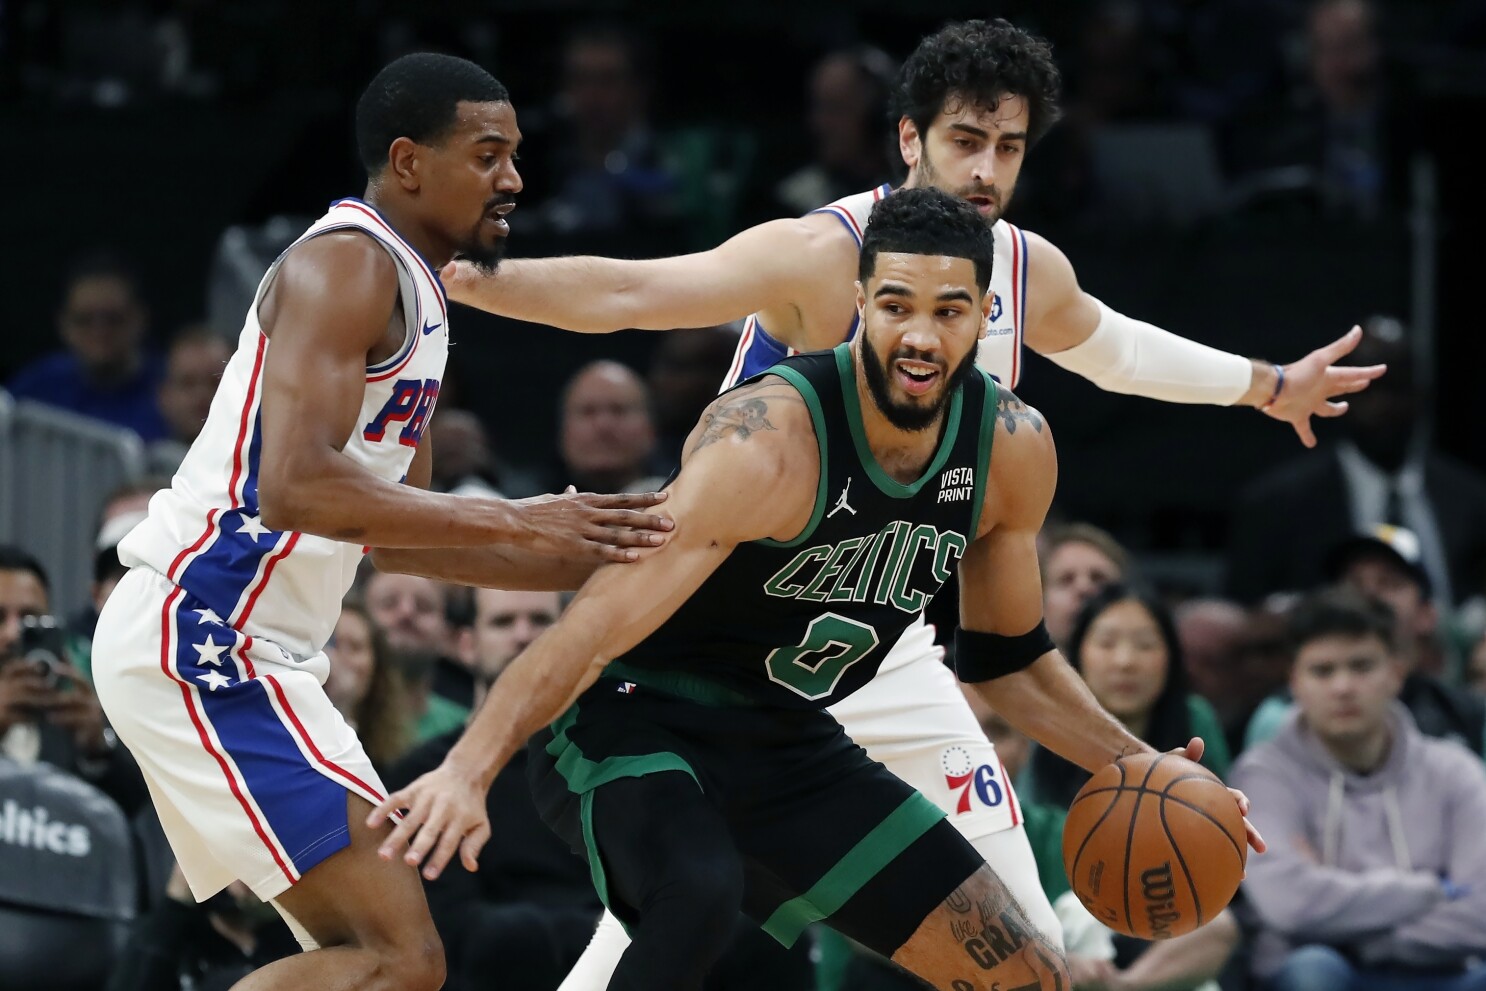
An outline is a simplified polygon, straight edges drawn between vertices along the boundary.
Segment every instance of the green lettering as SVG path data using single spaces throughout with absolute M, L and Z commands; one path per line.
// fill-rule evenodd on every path
M 935 580 L 941 584 L 949 580 L 952 574 L 952 562 L 962 558 L 966 547 L 966 540 L 961 534 L 951 531 L 940 533 L 935 552 L 932 573 Z
M 825 582 L 842 574 L 841 559 L 848 553 L 855 550 L 870 538 L 859 537 L 845 540 L 836 545 L 829 558 L 816 577 L 798 597 L 800 601 L 822 602 L 826 600 Z
M 896 521 L 890 525 L 893 530 L 892 545 L 872 599 L 875 604 L 888 604 L 891 593 L 893 580 L 902 560 L 910 530 L 910 525 L 902 521 Z
M 866 602 L 870 592 L 872 576 L 884 545 L 897 526 L 896 522 L 889 524 L 878 532 L 853 591 L 853 601 L 860 603 Z
M 769 595 L 784 598 L 793 598 L 806 588 L 803 583 L 795 584 L 786 584 L 791 579 L 812 560 L 822 560 L 829 556 L 830 549 L 827 544 L 810 548 L 799 553 L 786 565 L 765 583 L 764 590 Z
M 860 562 L 868 556 L 876 541 L 875 537 L 858 538 L 859 544 L 852 558 L 841 571 L 827 598 L 831 602 L 850 602 L 856 593 L 856 585 L 847 584 Z M 857 584 L 865 584 L 864 579 L 858 578 Z
M 913 528 L 908 541 L 906 551 L 898 561 L 898 566 L 891 584 L 891 601 L 894 606 L 906 612 L 917 612 L 923 609 L 927 596 L 920 590 L 908 590 L 919 548 L 932 546 L 938 540 L 938 530 L 929 524 L 921 524 Z

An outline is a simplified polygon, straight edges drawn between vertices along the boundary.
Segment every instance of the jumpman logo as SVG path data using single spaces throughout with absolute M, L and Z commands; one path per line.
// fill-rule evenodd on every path
M 845 486 L 833 509 L 828 513 L 826 518 L 831 518 L 838 512 L 844 509 L 852 515 L 856 515 L 856 510 L 848 504 L 848 497 L 851 480 L 850 476 Z

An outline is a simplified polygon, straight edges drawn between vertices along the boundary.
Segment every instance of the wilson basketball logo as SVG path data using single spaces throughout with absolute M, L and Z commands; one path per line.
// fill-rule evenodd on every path
M 964 814 L 970 812 L 977 799 L 981 807 L 994 808 L 1000 806 L 1005 799 L 1005 790 L 997 779 L 997 770 L 994 765 L 986 763 L 976 765 L 968 750 L 959 746 L 951 746 L 942 751 L 941 760 L 947 786 L 951 792 L 958 792 L 958 799 L 955 806 L 955 814 Z
M 1140 876 L 1146 915 L 1153 939 L 1170 938 L 1173 934 L 1170 927 L 1181 919 L 1181 914 L 1175 907 L 1175 889 L 1170 863 L 1166 862 L 1160 866 L 1143 871 Z

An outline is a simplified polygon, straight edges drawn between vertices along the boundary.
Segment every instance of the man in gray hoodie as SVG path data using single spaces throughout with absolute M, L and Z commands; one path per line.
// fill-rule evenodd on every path
M 1254 968 L 1273 991 L 1486 991 L 1486 857 L 1486 770 L 1479 759 L 1457 743 L 1425 737 L 1396 698 L 1405 675 L 1394 645 L 1394 623 L 1386 611 L 1348 590 L 1331 590 L 1301 604 L 1291 621 L 1295 653 L 1290 682 L 1296 706 L 1274 739 L 1247 752 L 1233 769 L 1230 783 L 1251 796 L 1254 823 L 1270 840 L 1270 852 L 1249 862 L 1245 890 L 1262 927 L 1254 949 Z

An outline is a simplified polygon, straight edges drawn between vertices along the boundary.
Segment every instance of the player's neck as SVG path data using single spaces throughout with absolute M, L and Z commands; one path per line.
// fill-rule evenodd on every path
M 920 477 L 937 450 L 942 437 L 945 417 L 943 409 L 924 430 L 911 431 L 894 426 L 880 410 L 862 371 L 860 354 L 853 350 L 854 380 L 864 433 L 869 449 L 880 467 L 888 476 L 903 484 L 910 484 Z
M 379 187 L 369 184 L 363 196 L 364 201 L 375 208 L 391 225 L 402 238 L 408 242 L 435 272 L 453 259 L 454 249 L 452 245 L 443 244 L 441 240 L 432 236 L 417 223 L 408 209 L 394 198 L 379 196 Z

